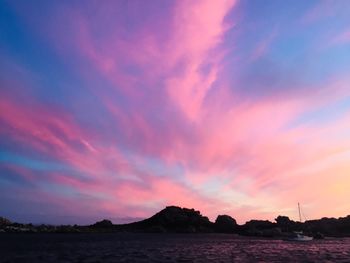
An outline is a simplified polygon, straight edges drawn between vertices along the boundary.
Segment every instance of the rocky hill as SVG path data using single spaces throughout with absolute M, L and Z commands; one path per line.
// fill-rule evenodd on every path
M 122 225 L 118 225 L 120 230 L 136 231 L 149 232 L 169 232 L 186 233 L 209 232 L 214 232 L 214 223 L 210 222 L 208 218 L 200 214 L 200 212 L 193 209 L 183 208 L 175 206 L 169 206 L 147 219 L 138 222 Z

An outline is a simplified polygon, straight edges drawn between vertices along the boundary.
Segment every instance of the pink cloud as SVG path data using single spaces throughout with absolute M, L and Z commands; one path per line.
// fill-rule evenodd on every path
M 267 53 L 270 46 L 276 37 L 277 35 L 277 30 L 276 28 L 272 30 L 271 31 L 271 32 L 257 44 L 255 48 L 252 53 L 250 60 L 253 61 L 258 59 L 263 56 Z
M 10 129 L 4 129 L 4 131 L 11 130 L 14 137 L 21 141 L 25 141 L 41 151 L 48 153 L 54 153 L 72 161 L 75 159 L 73 145 L 76 144 L 83 146 L 86 151 L 92 151 L 92 146 L 87 147 L 88 143 L 84 138 L 84 135 L 80 129 L 75 125 L 70 117 L 61 112 L 57 111 L 52 107 L 43 107 L 39 105 L 27 104 L 23 103 L 19 104 L 14 98 L 2 94 L 0 105 L 1 111 L 0 118 Z
M 306 113 L 319 110 L 349 95 L 349 79 L 337 76 L 321 86 L 313 87 L 306 86 L 299 92 L 283 93 L 284 97 L 271 95 L 255 100 L 250 100 L 234 92 L 222 70 L 222 57 L 226 50 L 221 43 L 230 27 L 224 19 L 236 5 L 235 1 L 181 1 L 175 3 L 170 12 L 159 15 L 166 20 L 166 26 L 158 25 L 151 18 L 128 34 L 112 19 L 106 30 L 102 21 L 105 10 L 96 10 L 90 18 L 83 10 L 65 9 L 63 23 L 70 26 L 68 31 L 56 23 L 59 11 L 49 24 L 49 40 L 60 55 L 77 67 L 76 71 L 84 84 L 100 77 L 107 84 L 94 87 L 93 91 L 108 114 L 108 131 L 102 130 L 99 136 L 80 123 L 68 112 L 61 108 L 34 101 L 25 102 L 13 96 L 1 92 L 0 103 L 0 133 L 12 138 L 18 143 L 63 163 L 87 178 L 83 179 L 69 173 L 49 171 L 45 182 L 67 188 L 96 198 L 89 211 L 94 212 L 93 205 L 107 214 L 115 215 L 148 216 L 166 205 L 176 204 L 199 209 L 213 219 L 217 213 L 227 212 L 241 221 L 253 217 L 276 217 L 273 211 L 290 209 L 300 198 L 308 205 L 313 216 L 321 214 L 322 204 L 327 203 L 326 197 L 319 197 L 322 192 L 335 197 L 330 200 L 349 197 L 342 184 L 332 183 L 332 174 L 347 186 L 349 182 L 344 176 L 349 167 L 340 160 L 332 161 L 320 172 L 323 162 L 346 152 L 350 147 L 346 135 L 350 130 L 348 117 L 342 116 L 328 124 L 304 124 L 294 127 L 293 122 Z M 266 53 L 275 36 L 274 32 L 257 45 L 252 55 L 254 60 Z M 33 182 L 36 177 L 21 168 L 15 167 L 16 171 Z M 219 190 L 213 193 L 207 183 L 214 179 Z M 344 201 L 343 208 L 331 210 L 337 215 L 342 215 L 347 207 Z M 151 174 L 147 167 L 154 165 L 154 170 L 160 170 L 159 175 Z M 308 19 L 316 19 L 322 12 L 315 11 Z M 337 41 L 348 41 L 348 34 L 344 33 Z M 103 139 L 105 132 L 113 134 L 106 143 Z M 315 192 L 309 193 L 314 182 L 318 182 Z M 181 167 L 175 176 L 171 167 Z M 215 89 L 215 94 L 208 100 L 208 94 Z M 220 195 L 221 190 L 225 190 L 225 197 Z M 61 197 L 64 203 L 70 199 Z M 233 75 L 238 73 L 232 68 Z
M 179 42 L 182 44 L 176 46 L 170 56 L 170 61 L 174 60 L 178 63 L 184 61 L 184 70 L 178 75 L 170 76 L 167 81 L 167 89 L 171 98 L 179 107 L 190 120 L 196 120 L 199 116 L 203 101 L 207 93 L 211 88 L 217 78 L 219 57 L 222 51 L 212 50 L 218 47 L 228 27 L 224 22 L 225 17 L 235 3 L 234 1 L 222 1 L 214 3 L 210 1 L 204 1 L 202 2 L 194 2 L 189 5 L 179 5 L 176 10 L 175 17 L 177 26 L 175 29 L 173 43 Z M 212 65 L 208 73 L 204 74 L 200 72 L 202 66 L 208 62 Z
M 138 28 L 125 39 L 119 38 L 117 33 L 113 34 L 100 33 L 101 37 L 96 37 L 96 32 L 92 31 L 93 27 L 82 13 L 78 11 L 67 10 L 67 18 L 73 26 L 70 33 L 72 38 L 63 37 L 59 32 L 53 36 L 60 43 L 67 43 L 64 47 L 74 47 L 82 56 L 86 56 L 97 69 L 102 74 L 113 84 L 115 88 L 121 90 L 129 96 L 137 97 L 137 79 L 131 75 L 126 73 L 124 68 L 128 66 L 133 65 L 141 69 L 143 79 L 143 83 L 148 83 L 152 85 L 155 80 L 164 77 L 170 98 L 180 109 L 184 114 L 192 120 L 197 117 L 203 100 L 216 79 L 218 68 L 219 58 L 224 50 L 216 50 L 220 44 L 224 34 L 230 26 L 225 23 L 224 18 L 235 4 L 235 0 L 229 1 L 224 0 L 213 3 L 212 1 L 186 2 L 177 3 L 174 9 L 173 20 L 168 26 L 174 31 L 168 38 L 164 38 L 162 43 L 156 40 L 157 36 L 152 27 L 158 27 L 152 22 L 147 21 L 145 28 Z M 201 74 L 201 67 L 207 63 L 212 64 L 208 74 Z M 115 32 L 120 33 L 117 24 Z M 175 70 L 181 66 L 182 70 Z M 159 30 L 168 30 L 166 27 Z M 97 18 L 101 18 L 97 12 Z
M 348 3 L 345 1 L 322 0 L 322 1 L 317 2 L 311 9 L 306 12 L 302 18 L 302 22 L 307 24 L 314 23 L 320 20 L 328 18 L 333 17 L 339 14 L 339 11 L 346 11 L 346 10 Z
M 349 44 L 350 42 L 350 30 L 348 31 L 343 32 L 336 36 L 335 36 L 331 42 L 332 42 L 332 44 L 340 45 L 341 44 Z

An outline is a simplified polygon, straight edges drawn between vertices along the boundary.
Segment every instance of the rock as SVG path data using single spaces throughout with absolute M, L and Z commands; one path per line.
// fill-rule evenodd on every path
M 318 232 L 313 236 L 315 240 L 316 239 L 324 239 L 324 235 L 322 233 Z
M 169 232 L 199 232 L 203 231 L 206 232 L 206 227 L 210 227 L 212 223 L 210 222 L 208 218 L 201 215 L 200 212 L 193 209 L 184 208 L 173 206 L 169 206 L 164 209 L 150 218 L 150 222 L 156 222 Z
M 216 232 L 227 233 L 234 233 L 237 229 L 237 225 L 238 227 L 236 220 L 230 216 L 226 215 L 219 215 L 216 219 L 214 227 Z
M 278 216 L 275 220 L 278 226 L 284 227 L 289 226 L 294 222 L 290 220 L 289 217 L 285 216 Z
M 165 228 L 163 226 L 157 225 L 155 226 L 153 226 L 146 230 L 146 232 L 153 233 L 165 233 L 167 232 Z
M 277 227 L 274 227 L 274 228 L 262 230 L 262 236 L 267 237 L 278 237 L 282 236 L 282 233 L 281 228 Z
M 113 227 L 113 223 L 109 220 L 105 219 L 104 220 L 96 222 L 96 223 L 91 226 L 94 228 L 111 228 Z
M 271 222 L 267 220 L 251 220 L 247 222 L 239 228 L 239 233 L 243 235 L 254 236 L 264 236 L 264 231 L 266 230 L 269 230 L 277 226 L 276 225 L 276 224 Z M 267 231 L 265 233 L 266 236 L 268 234 Z
M 169 206 L 147 219 L 137 222 L 124 225 L 119 228 L 122 230 L 140 232 L 150 232 L 153 230 L 157 230 L 156 233 L 159 230 L 167 232 L 192 233 L 203 232 L 213 232 L 213 224 L 208 218 L 201 215 L 200 212 L 193 209 L 183 208 L 175 206 Z
M 338 236 L 349 235 L 350 233 L 350 228 L 346 229 L 346 223 L 342 220 L 345 218 L 334 219 L 336 218 L 321 218 L 323 219 L 315 220 L 310 220 L 305 222 L 304 225 L 304 230 L 308 229 L 307 230 L 313 233 L 315 233 L 319 232 L 327 236 Z
M 267 220 L 251 220 L 247 222 L 246 222 L 245 226 L 249 228 L 255 228 L 260 230 L 262 229 L 266 229 L 275 227 L 275 224 Z
M 68 225 L 60 225 L 62 226 L 58 226 L 55 228 L 55 232 L 58 233 L 76 233 L 80 232 L 79 229 L 75 228 L 74 226 Z
M 242 233 L 241 234 L 249 236 L 256 236 L 261 237 L 263 234 L 264 233 L 260 230 L 254 229 L 256 228 L 251 228 L 246 230 Z
M 0 217 L 0 226 L 12 225 L 11 224 L 13 223 L 11 221 L 3 217 Z

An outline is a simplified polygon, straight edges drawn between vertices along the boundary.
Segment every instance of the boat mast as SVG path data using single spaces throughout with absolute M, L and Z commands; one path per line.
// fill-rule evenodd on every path
M 299 221 L 302 222 L 301 216 L 300 205 L 298 201 L 298 207 L 299 217 Z

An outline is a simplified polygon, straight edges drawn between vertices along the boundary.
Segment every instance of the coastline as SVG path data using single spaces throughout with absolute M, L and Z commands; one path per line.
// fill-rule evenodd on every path
M 132 233 L 210 233 L 225 233 L 234 235 L 275 239 L 282 239 L 287 237 L 295 231 L 301 231 L 315 238 L 334 237 L 350 237 L 350 216 L 336 219 L 334 218 L 324 218 L 317 220 L 310 220 L 302 223 L 293 221 L 284 216 L 278 216 L 274 222 L 263 220 L 251 220 L 242 225 L 237 224 L 235 219 L 227 215 L 219 215 L 214 223 L 210 221 L 197 210 L 173 206 L 169 206 L 151 217 L 137 222 L 126 224 L 114 224 L 109 220 L 105 219 L 94 224 L 85 226 L 75 225 L 61 225 L 57 226 L 44 224 L 40 225 L 14 223 L 9 220 L 4 218 L 0 218 L 0 233 L 14 233 L 18 232 L 23 233 L 123 233 L 127 232 Z

